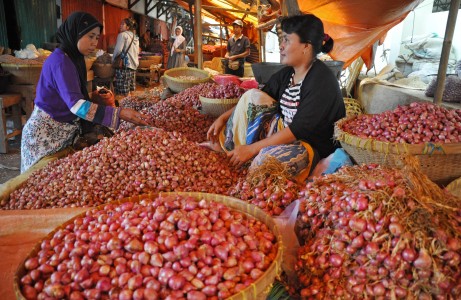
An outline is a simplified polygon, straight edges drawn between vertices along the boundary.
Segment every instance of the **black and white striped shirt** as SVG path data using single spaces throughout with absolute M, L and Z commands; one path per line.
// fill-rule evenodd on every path
M 281 98 L 280 103 L 280 107 L 283 118 L 284 126 L 287 127 L 292 123 L 293 118 L 297 111 L 300 104 L 300 97 L 302 81 L 296 84 L 293 83 L 294 77 L 294 72 L 291 77 L 291 82 L 289 86 L 285 90 Z

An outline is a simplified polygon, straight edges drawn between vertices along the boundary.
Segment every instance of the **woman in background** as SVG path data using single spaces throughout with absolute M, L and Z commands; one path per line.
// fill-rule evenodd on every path
M 22 132 L 21 151 L 21 173 L 28 169 L 42 158 L 55 153 L 71 145 L 80 130 L 80 121 L 84 120 L 94 123 L 103 125 L 114 130 L 118 128 L 121 119 L 139 125 L 148 125 L 144 120 L 144 116 L 135 110 L 124 108 L 119 108 L 95 104 L 89 101 L 90 97 L 87 90 L 87 74 L 84 57 L 95 51 L 102 30 L 102 26 L 97 19 L 88 13 L 80 12 L 75 12 L 68 17 L 59 28 L 57 32 L 57 38 L 60 45 L 44 62 L 36 90 L 35 107 Z
M 170 54 L 168 60 L 167 69 L 175 68 L 179 67 L 183 67 L 185 64 L 186 39 L 185 38 L 182 34 L 183 30 L 181 26 L 176 26 L 175 29 L 175 35 L 173 38 L 174 40 L 171 47 Z
M 136 70 L 139 64 L 138 58 L 139 54 L 139 38 L 137 37 L 135 32 L 136 28 L 136 21 L 130 18 L 124 18 L 120 25 L 120 33 L 118 34 L 116 43 L 113 54 L 113 59 L 122 52 L 127 54 L 124 58 L 125 68 L 121 69 L 116 69 L 115 74 L 115 81 L 114 86 L 116 95 L 129 96 L 130 92 L 135 90 L 136 86 L 135 84 L 136 74 Z

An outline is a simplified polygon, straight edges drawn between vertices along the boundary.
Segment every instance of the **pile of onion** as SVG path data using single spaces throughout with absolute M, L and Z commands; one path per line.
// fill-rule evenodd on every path
M 342 124 L 342 130 L 362 138 L 371 138 L 379 141 L 416 144 L 427 142 L 440 143 L 461 143 L 461 110 L 450 110 L 440 106 L 424 102 L 415 102 L 405 106 L 400 106 L 392 111 L 386 111 L 380 114 L 370 115 L 360 115 Z
M 160 101 L 160 97 L 156 96 L 152 96 L 146 93 L 142 97 L 138 96 L 130 96 L 126 97 L 121 100 L 120 101 L 119 106 L 122 108 L 129 108 L 133 109 L 137 111 L 141 111 L 143 109 L 150 107 L 156 103 Z
M 222 204 L 190 197 L 172 195 L 151 200 L 145 199 L 138 203 L 108 204 L 102 210 L 90 209 L 84 216 L 76 218 L 66 226 L 56 231 L 53 236 L 42 241 L 38 253 L 25 261 L 26 274 L 20 278 L 21 292 L 26 299 L 193 299 L 224 299 L 245 289 L 264 274 L 277 255 L 276 238 L 265 224 L 244 214 L 230 209 Z
M 307 185 L 307 192 L 301 203 L 297 223 L 297 235 L 303 242 L 295 268 L 299 278 L 302 299 L 321 299 L 325 298 L 358 299 L 376 298 L 383 299 L 459 299 L 461 295 L 461 243 L 460 239 L 461 227 L 461 201 L 439 188 L 417 169 L 418 163 L 413 161 L 402 170 L 384 168 L 375 165 L 346 167 L 335 173 L 315 180 Z
M 30 209 L 64 207 L 82 207 L 95 206 L 117 199 L 151 192 L 166 191 L 185 191 L 224 194 L 245 175 L 242 170 L 237 170 L 229 166 L 228 159 L 225 154 L 212 152 L 199 146 L 195 143 L 189 141 L 177 132 L 167 132 L 159 129 L 139 128 L 120 133 L 110 138 L 105 138 L 95 145 L 84 149 L 67 157 L 50 163 L 45 167 L 33 173 L 23 185 L 12 193 L 9 200 L 3 200 L 0 205 L 1 209 Z
M 155 103 L 139 111 L 149 118 L 145 119 L 150 125 L 168 131 L 175 131 L 181 134 L 189 140 L 196 142 L 202 142 L 207 140 L 206 134 L 214 119 L 207 115 L 201 114 L 197 109 L 179 102 L 170 101 L 166 100 Z M 134 124 L 122 121 L 120 126 L 120 130 L 126 130 L 134 128 Z

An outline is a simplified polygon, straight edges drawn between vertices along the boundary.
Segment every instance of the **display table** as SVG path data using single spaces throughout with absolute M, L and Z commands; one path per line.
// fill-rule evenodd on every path
M 7 93 L 18 93 L 22 95 L 23 99 L 21 103 L 22 108 L 26 114 L 26 120 L 30 117 L 34 107 L 34 101 L 36 94 L 36 84 L 10 84 L 7 88 Z M 88 91 L 92 91 L 92 81 L 94 78 L 94 74 L 92 70 L 87 72 L 87 87 Z
M 11 211 L 0 211 L 0 253 L 2 258 L 0 261 L 0 299 L 16 299 L 13 287 L 13 281 L 16 270 L 19 265 L 33 248 L 35 244 L 43 238 L 55 228 L 66 221 L 88 209 L 89 208 L 64 208 L 60 209 L 21 210 Z

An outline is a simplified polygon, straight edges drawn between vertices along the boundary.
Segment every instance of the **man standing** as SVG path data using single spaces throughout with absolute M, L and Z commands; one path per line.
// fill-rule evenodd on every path
M 224 63 L 225 67 L 225 74 L 231 74 L 236 75 L 243 78 L 244 72 L 244 65 L 245 59 L 250 53 L 250 42 L 248 38 L 242 34 L 243 26 L 243 22 L 240 20 L 236 20 L 232 23 L 234 35 L 228 40 L 227 47 L 227 51 L 225 55 L 226 59 Z

